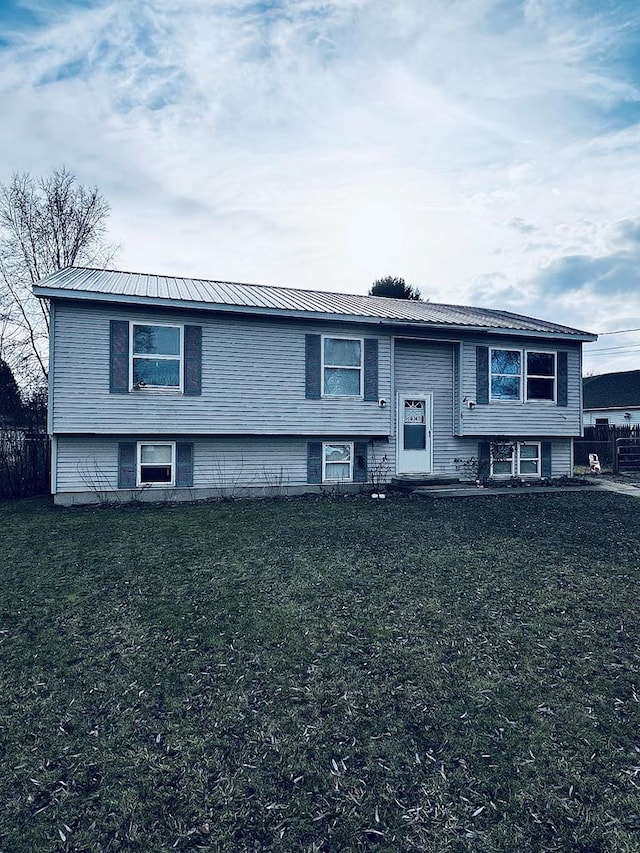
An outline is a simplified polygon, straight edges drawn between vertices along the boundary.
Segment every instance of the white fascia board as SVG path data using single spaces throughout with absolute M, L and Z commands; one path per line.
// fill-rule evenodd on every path
M 36 296 L 54 299 L 101 302 L 106 303 L 147 307 L 160 307 L 190 310 L 303 319 L 417 329 L 426 331 L 437 330 L 453 331 L 464 333 L 539 338 L 579 342 L 584 341 L 595 341 L 598 337 L 581 331 L 577 334 L 549 331 L 524 330 L 516 328 L 504 328 L 412 320 L 399 318 L 311 311 L 262 307 L 249 305 L 230 305 L 218 303 L 154 297 L 140 297 L 133 295 L 74 290 L 63 288 L 46 288 L 36 285 L 32 289 Z

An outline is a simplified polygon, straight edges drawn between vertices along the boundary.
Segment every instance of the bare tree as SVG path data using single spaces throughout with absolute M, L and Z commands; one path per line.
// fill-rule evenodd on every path
M 24 383 L 32 386 L 46 383 L 48 372 L 49 305 L 33 296 L 32 285 L 49 274 L 73 265 L 106 266 L 113 258 L 118 249 L 106 241 L 106 224 L 111 208 L 96 187 L 88 188 L 78 183 L 74 174 L 62 166 L 46 177 L 36 178 L 27 173 L 15 173 L 7 184 L 0 184 L 0 355 Z

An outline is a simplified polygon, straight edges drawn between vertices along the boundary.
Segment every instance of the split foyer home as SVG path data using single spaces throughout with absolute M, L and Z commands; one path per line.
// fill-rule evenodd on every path
M 503 311 L 383 298 L 70 267 L 43 279 L 33 290 L 51 305 L 49 428 L 52 440 L 52 490 L 57 503 L 70 504 L 105 498 L 188 499 L 211 496 L 286 493 L 362 487 L 380 462 L 391 475 L 456 475 L 476 464 L 479 476 L 537 478 L 572 474 L 572 439 L 582 433 L 581 346 L 596 336 L 568 327 Z

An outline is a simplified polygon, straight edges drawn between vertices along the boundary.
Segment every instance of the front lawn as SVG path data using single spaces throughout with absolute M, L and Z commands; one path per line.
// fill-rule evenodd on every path
M 414 499 L 314 498 L 169 507 L 61 510 L 39 500 L 0 504 L 0 852 L 15 853 L 46 851 L 328 851 L 568 851 L 629 853 L 640 850 L 640 501 L 601 492 L 429 501 Z

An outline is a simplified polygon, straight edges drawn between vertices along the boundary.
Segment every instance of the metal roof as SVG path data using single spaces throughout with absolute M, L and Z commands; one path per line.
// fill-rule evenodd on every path
M 630 371 L 616 372 L 587 377 L 583 378 L 583 408 L 589 410 L 640 407 L 640 369 Z
M 587 340 L 596 339 L 590 333 L 550 322 L 499 310 L 409 300 L 314 291 L 283 287 L 237 283 L 78 267 L 70 267 L 47 276 L 33 287 L 37 296 L 81 299 L 186 307 L 214 310 L 230 310 L 253 313 L 330 318 L 367 322 L 407 324 L 421 326 L 464 328 L 481 330 L 514 331 L 536 335 L 552 335 Z

